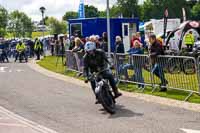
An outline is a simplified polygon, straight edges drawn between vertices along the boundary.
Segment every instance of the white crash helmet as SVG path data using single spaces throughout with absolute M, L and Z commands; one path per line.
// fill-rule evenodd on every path
M 84 48 L 86 52 L 92 51 L 96 49 L 96 44 L 93 42 L 90 41 L 86 43 Z

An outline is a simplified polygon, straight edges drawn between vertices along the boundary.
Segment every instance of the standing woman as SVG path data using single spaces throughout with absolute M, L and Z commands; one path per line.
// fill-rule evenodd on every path
M 80 52 L 84 51 L 84 43 L 80 38 L 76 37 L 75 40 L 75 47 L 71 50 L 74 52 Z

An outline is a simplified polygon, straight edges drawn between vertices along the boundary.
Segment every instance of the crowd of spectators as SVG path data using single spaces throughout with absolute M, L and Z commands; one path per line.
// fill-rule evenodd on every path
M 118 72 L 118 74 L 122 74 L 125 78 L 125 80 L 129 80 L 134 81 L 139 83 L 137 88 L 144 89 L 144 84 L 143 71 L 144 64 L 141 58 L 133 58 L 127 62 L 126 63 L 123 57 L 128 54 L 129 56 L 134 55 L 141 55 L 146 52 L 151 56 L 149 56 L 152 60 L 153 68 L 153 72 L 157 77 L 161 79 L 161 91 L 166 91 L 166 88 L 162 86 L 164 86 L 168 83 L 165 78 L 162 68 L 158 62 L 156 62 L 156 59 L 158 55 L 163 55 L 164 53 L 164 49 L 161 42 L 159 40 L 154 34 L 150 35 L 149 38 L 148 44 L 144 44 L 142 40 L 141 41 L 141 36 L 139 32 L 133 34 L 129 46 L 130 44 L 130 48 L 127 52 L 125 49 L 125 45 L 124 44 L 121 36 L 116 36 L 115 39 L 115 48 L 113 52 L 119 56 L 116 56 L 117 61 L 116 68 Z M 88 37 L 82 38 L 72 36 L 68 39 L 66 41 L 66 49 L 71 51 L 74 52 L 83 52 L 84 54 L 84 44 L 89 41 L 93 42 L 96 44 L 96 48 L 98 49 L 102 49 L 103 51 L 108 52 L 108 44 L 107 33 L 104 32 L 101 37 L 98 35 L 92 35 Z M 128 71 L 130 69 L 134 70 L 134 74 L 130 77 Z

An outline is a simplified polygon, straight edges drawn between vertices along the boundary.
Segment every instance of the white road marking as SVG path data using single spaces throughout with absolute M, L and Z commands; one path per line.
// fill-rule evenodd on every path
M 14 112 L 11 112 L 4 108 L 0 106 L 0 112 L 4 114 L 6 116 L 12 119 L 14 119 L 18 121 L 23 124 L 24 124 L 24 126 L 30 127 L 36 130 L 37 131 L 41 132 L 42 133 L 59 133 L 51 129 L 47 128 L 32 121 L 26 119 L 18 115 L 13 113 Z
M 5 71 L 6 73 L 5 69 L 9 68 L 7 67 L 0 67 L 0 72 L 4 73 Z
M 12 124 L 8 123 L 0 123 L 0 126 L 4 126 L 17 127 L 28 127 L 26 125 L 18 124 L 10 123 Z
M 186 133 L 200 133 L 200 130 L 196 130 L 188 129 L 181 128 L 180 130 L 184 131 Z
M 20 69 L 11 70 L 13 69 L 5 70 L 9 68 L 7 67 L 0 67 L 0 73 L 10 72 L 8 73 L 17 72 L 24 72 L 24 70 Z
M 24 72 L 24 70 L 18 69 L 17 68 L 16 72 Z

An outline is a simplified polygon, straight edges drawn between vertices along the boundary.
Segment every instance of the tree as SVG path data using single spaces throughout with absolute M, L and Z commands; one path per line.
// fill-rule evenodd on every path
M 106 17 L 106 11 L 99 11 L 99 17 L 104 17 L 102 18 Z
M 99 17 L 99 13 L 97 8 L 93 6 L 85 5 L 85 16 L 86 18 Z
M 199 2 L 195 5 L 194 5 L 191 11 L 192 17 L 194 20 L 200 20 L 200 2 Z
M 119 6 L 115 5 L 111 7 L 113 8 L 110 9 L 110 16 L 113 17 L 119 17 L 122 13 Z
M 160 19 L 163 18 L 164 14 L 165 7 L 166 8 L 168 8 L 169 16 L 169 18 L 182 18 L 182 8 L 184 8 L 186 9 L 186 13 L 189 18 L 190 14 L 190 9 L 189 5 L 188 5 L 186 0 L 146 0 L 144 3 L 143 7 L 142 5 L 143 18 L 144 20 L 148 20 L 152 18 L 156 19 Z
M 6 32 L 6 28 L 8 21 L 8 13 L 6 9 L 0 5 L 0 36 L 5 36 Z
M 117 3 L 120 8 L 121 11 L 124 17 L 130 17 L 134 16 L 135 17 L 139 17 L 140 15 L 139 7 L 138 2 L 138 0 L 117 0 Z
M 9 14 L 9 18 L 8 29 L 10 33 L 13 33 L 14 37 L 31 37 L 31 36 L 33 29 L 33 24 L 31 20 L 32 19 L 28 17 L 24 12 L 20 12 L 17 10 L 15 11 L 14 11 Z
M 68 13 L 67 11 L 63 17 L 63 20 L 67 21 L 69 19 L 74 19 L 78 18 L 78 13 L 73 11 L 68 11 Z
M 47 25 L 47 27 L 48 25 L 50 29 L 50 33 L 53 34 L 61 34 L 61 33 L 65 34 L 67 30 L 67 26 L 65 21 L 59 21 L 55 18 L 53 17 L 49 17 L 46 23 Z

